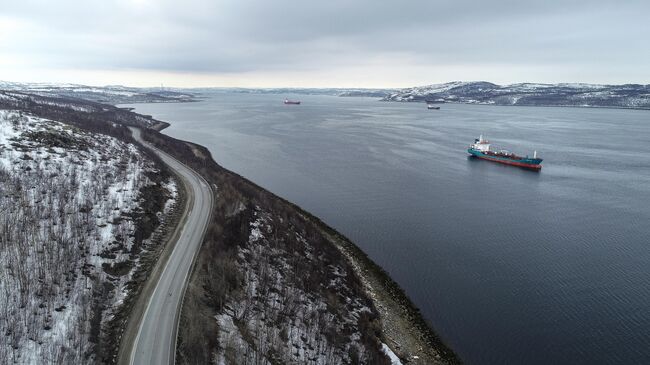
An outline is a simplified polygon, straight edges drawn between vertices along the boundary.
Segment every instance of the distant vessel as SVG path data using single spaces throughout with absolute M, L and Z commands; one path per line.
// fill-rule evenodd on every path
M 291 105 L 300 105 L 301 103 L 301 101 L 297 101 L 286 99 L 284 100 L 284 104 Z
M 490 151 L 490 142 L 486 140 L 481 136 L 477 139 L 475 139 L 474 143 L 470 145 L 467 151 L 473 156 L 483 159 L 496 162 L 525 168 L 539 171 L 542 168 L 541 163 L 543 159 L 537 157 L 536 150 L 534 153 L 533 158 L 517 156 L 513 153 L 506 151 Z
M 432 110 L 438 110 L 441 108 L 438 106 L 436 106 L 429 104 L 427 105 L 427 109 Z

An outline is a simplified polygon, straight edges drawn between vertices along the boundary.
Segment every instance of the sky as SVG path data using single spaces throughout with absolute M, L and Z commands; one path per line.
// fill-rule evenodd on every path
M 503 84 L 522 82 L 577 82 L 613 84 L 632 83 L 650 84 L 650 1 L 550 0 L 539 1 L 361 0 L 290 1 L 286 0 L 56 0 L 0 0 L 0 80 L 20 82 L 64 82 L 98 85 L 203 87 L 339 87 L 368 88 L 408 87 L 442 82 L 483 80 Z

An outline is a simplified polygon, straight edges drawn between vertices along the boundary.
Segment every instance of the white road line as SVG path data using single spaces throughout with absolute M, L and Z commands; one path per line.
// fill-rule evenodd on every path
M 208 223 L 212 207 L 213 193 L 208 183 L 199 175 L 187 166 L 165 153 L 153 147 L 141 140 L 139 130 L 132 129 L 134 138 L 156 152 L 167 165 L 181 176 L 193 192 L 194 200 L 186 215 L 186 219 L 177 241 L 161 273 L 138 326 L 138 331 L 129 356 L 129 363 L 133 365 L 149 364 L 156 365 L 173 364 L 175 359 L 176 336 L 181 307 L 191 268 L 200 248 Z M 195 232 L 202 232 L 198 236 Z

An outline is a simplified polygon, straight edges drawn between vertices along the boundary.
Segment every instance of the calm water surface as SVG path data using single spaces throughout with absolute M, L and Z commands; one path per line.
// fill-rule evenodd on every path
M 373 99 L 318 96 L 226 94 L 215 94 L 198 103 L 132 105 L 138 111 L 172 123 L 164 133 L 207 146 L 217 162 L 309 210 L 352 239 L 401 284 L 444 340 L 469 364 L 537 364 L 650 363 L 650 142 L 650 112 L 632 110 L 444 105 L 440 111 L 427 111 L 423 104 L 382 103 Z M 545 159 L 541 174 L 466 157 L 466 146 L 482 132 L 496 145 L 531 156 L 534 148 Z M 302 99 L 303 106 L 284 106 L 281 101 L 286 97 Z

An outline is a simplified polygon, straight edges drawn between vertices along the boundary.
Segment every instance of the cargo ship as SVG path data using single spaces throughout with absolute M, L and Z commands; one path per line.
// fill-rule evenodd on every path
M 537 171 L 541 170 L 541 163 L 543 159 L 537 157 L 537 152 L 535 151 L 532 158 L 519 156 L 513 153 L 504 150 L 498 151 L 494 151 L 490 150 L 490 141 L 483 139 L 482 135 L 477 139 L 475 139 L 474 143 L 470 145 L 467 151 L 471 155 L 478 158 L 500 163 L 520 167 Z
M 297 101 L 286 99 L 284 100 L 284 104 L 289 105 L 300 105 L 301 103 L 301 101 Z

